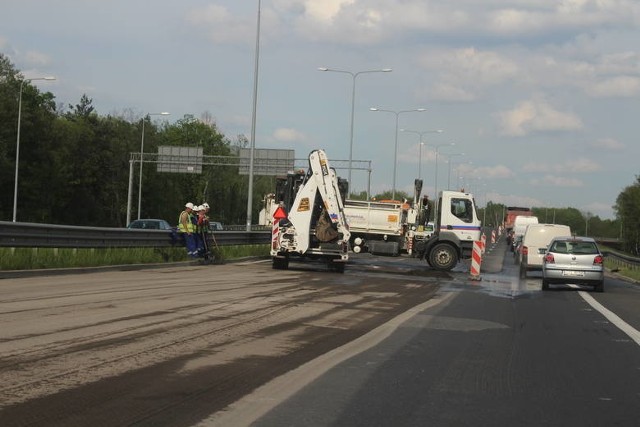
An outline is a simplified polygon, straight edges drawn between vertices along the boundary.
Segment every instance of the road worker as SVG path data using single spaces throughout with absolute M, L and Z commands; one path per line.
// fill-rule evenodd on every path
M 195 227 L 192 218 L 192 214 L 194 206 L 190 201 L 185 206 L 184 210 L 180 213 L 178 223 L 178 231 L 183 236 L 187 253 L 189 257 L 197 257 L 197 249 L 195 243 Z

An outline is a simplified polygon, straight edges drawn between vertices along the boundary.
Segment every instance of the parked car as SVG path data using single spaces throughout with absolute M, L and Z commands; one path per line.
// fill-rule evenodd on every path
M 576 284 L 593 285 L 596 292 L 604 292 L 604 272 L 603 261 L 604 257 L 594 239 L 587 237 L 560 237 L 552 239 L 543 261 L 543 267 L 542 290 L 549 290 L 549 284 Z
M 211 231 L 223 231 L 224 229 L 224 227 L 222 223 L 220 222 L 211 221 L 210 223 L 210 227 Z
M 171 230 L 172 228 L 170 224 L 166 220 L 160 219 L 138 219 L 131 222 L 126 228 L 133 229 L 160 230 Z
M 553 224 L 529 224 L 526 229 L 520 249 L 520 254 L 521 258 L 520 265 L 520 278 L 526 278 L 528 271 L 536 270 L 541 272 L 544 256 L 551 241 L 554 237 L 567 236 L 571 236 L 570 226 Z

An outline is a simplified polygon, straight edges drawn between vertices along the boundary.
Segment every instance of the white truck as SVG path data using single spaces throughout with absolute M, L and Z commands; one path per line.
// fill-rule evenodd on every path
M 414 197 L 413 202 L 392 200 L 386 201 L 369 201 L 345 200 L 345 213 L 351 234 L 351 243 L 354 253 L 367 252 L 377 254 L 397 256 L 401 253 L 412 254 L 412 248 L 416 241 L 424 239 L 430 235 L 428 224 L 428 199 L 419 200 L 422 187 L 422 180 L 416 180 Z
M 428 239 L 417 241 L 413 248 L 416 257 L 426 260 L 431 267 L 437 270 L 448 271 L 455 267 L 460 259 L 471 259 L 473 248 L 473 242 L 480 240 L 481 230 L 481 223 L 477 215 L 475 201 L 470 193 L 451 191 L 441 191 L 436 208 L 434 232 Z
M 308 258 L 324 260 L 332 270 L 343 272 L 348 258 L 350 233 L 345 218 L 343 200 L 335 170 L 330 167 L 326 153 L 322 150 L 313 150 L 309 155 L 309 170 L 288 174 L 286 178 L 278 178 L 276 185 L 275 200 L 278 206 L 273 209 L 271 249 L 272 263 L 273 269 L 288 269 L 290 257 Z

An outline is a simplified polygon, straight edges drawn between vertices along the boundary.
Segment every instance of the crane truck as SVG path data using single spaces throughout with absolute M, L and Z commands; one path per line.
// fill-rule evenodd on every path
M 342 273 L 348 260 L 350 232 L 345 218 L 342 192 L 346 190 L 337 177 L 335 170 L 331 168 L 325 151 L 317 149 L 309 154 L 309 171 L 290 172 L 286 178 L 277 178 L 275 199 L 276 205 L 273 209 L 271 248 L 272 265 L 274 269 L 287 269 L 292 257 L 324 260 L 332 270 Z

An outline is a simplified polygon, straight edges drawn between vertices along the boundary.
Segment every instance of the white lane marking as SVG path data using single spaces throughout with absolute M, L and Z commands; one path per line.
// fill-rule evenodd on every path
M 631 338 L 636 344 L 640 345 L 640 332 L 627 323 L 615 314 L 606 308 L 598 302 L 590 295 L 584 291 L 579 291 L 579 293 L 584 300 L 617 327 Z
M 346 360 L 369 349 L 378 344 L 388 337 L 406 321 L 425 310 L 440 304 L 448 305 L 449 301 L 460 293 L 448 293 L 441 297 L 435 297 L 400 314 L 394 318 L 352 341 L 328 352 L 259 387 L 248 395 L 244 396 L 221 411 L 213 414 L 195 426 L 200 427 L 208 427 L 250 425 L 276 406 L 299 391 L 303 387 L 319 377 L 333 367 Z

